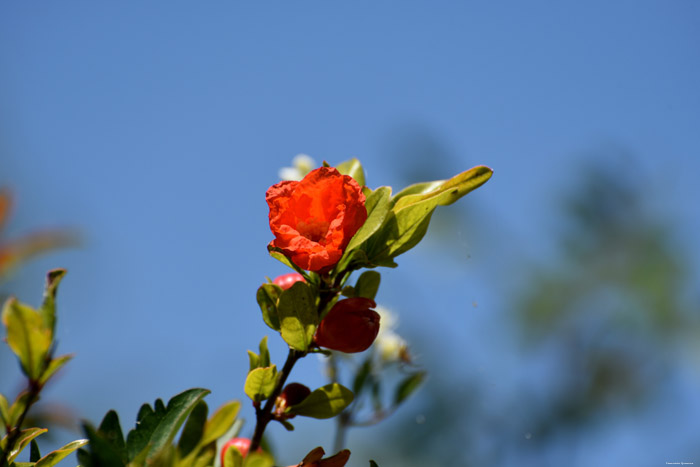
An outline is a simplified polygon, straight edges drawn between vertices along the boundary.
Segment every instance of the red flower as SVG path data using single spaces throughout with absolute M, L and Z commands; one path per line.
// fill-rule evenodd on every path
M 279 248 L 292 262 L 302 269 L 319 272 L 327 272 L 339 261 L 351 238 L 364 223 L 367 217 L 365 205 L 365 197 L 359 185 L 352 177 L 340 174 L 334 167 L 321 167 L 310 172 L 300 181 L 285 181 L 274 185 L 267 190 L 266 199 L 270 209 L 269 216 L 270 228 L 275 237 L 270 246 Z
M 315 335 L 315 341 L 319 346 L 348 353 L 362 352 L 372 344 L 377 336 L 380 324 L 380 314 L 369 308 L 376 307 L 376 303 L 372 299 L 358 297 L 341 300 L 335 304 L 319 325 Z

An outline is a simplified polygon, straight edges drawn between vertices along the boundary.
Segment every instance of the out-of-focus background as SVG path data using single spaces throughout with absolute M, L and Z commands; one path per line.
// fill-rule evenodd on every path
M 571 465 L 660 465 L 680 461 L 700 463 L 697 435 L 700 431 L 700 247 L 700 3 L 690 0 L 667 1 L 509 2 L 118 2 L 3 2 L 0 6 L 0 183 L 14 194 L 13 213 L 1 237 L 8 240 L 42 228 L 77 228 L 83 245 L 43 256 L 17 270 L 2 283 L 0 292 L 37 305 L 46 270 L 62 266 L 69 270 L 59 294 L 59 352 L 77 355 L 41 401 L 46 411 L 57 406 L 96 423 L 111 407 L 119 410 L 125 428 L 132 425 L 140 404 L 196 386 L 211 388 L 210 407 L 244 395 L 242 389 L 248 362 L 246 354 L 266 332 L 254 296 L 258 284 L 285 271 L 265 250 L 270 238 L 264 193 L 298 152 L 335 164 L 354 156 L 364 163 L 369 186 L 391 185 L 396 189 L 418 181 L 445 178 L 480 163 L 495 170 L 492 180 L 453 206 L 437 211 L 425 242 L 399 259 L 399 269 L 384 271 L 378 302 L 400 315 L 399 330 L 430 377 L 424 388 L 390 419 L 375 427 L 350 431 L 351 466 L 365 466 L 372 457 L 382 466 Z M 280 462 L 290 465 L 318 444 L 331 449 L 330 421 L 300 420 L 293 434 L 275 426 L 269 431 Z M 0 391 L 12 396 L 21 386 L 20 372 L 7 346 L 0 351 Z M 292 379 L 322 385 L 321 361 L 311 357 L 302 363 Z M 272 358 L 280 363 L 286 353 L 280 339 L 271 336 Z M 58 428 L 50 446 L 77 436 Z M 246 403 L 244 435 L 252 430 L 252 410 Z

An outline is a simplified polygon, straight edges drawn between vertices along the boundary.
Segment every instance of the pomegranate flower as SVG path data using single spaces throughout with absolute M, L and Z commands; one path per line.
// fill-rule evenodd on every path
M 327 272 L 340 260 L 349 241 L 366 220 L 365 197 L 360 186 L 352 177 L 340 174 L 334 167 L 321 167 L 310 172 L 300 181 L 284 181 L 270 187 L 265 195 L 270 210 L 269 215 L 270 228 L 275 237 L 270 246 L 278 248 L 295 264 L 302 269 L 322 273 Z

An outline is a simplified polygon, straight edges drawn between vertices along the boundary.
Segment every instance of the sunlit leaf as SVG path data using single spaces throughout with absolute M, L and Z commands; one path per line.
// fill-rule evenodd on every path
M 249 372 L 245 382 L 244 391 L 253 401 L 258 402 L 265 400 L 272 394 L 275 386 L 277 375 L 277 370 L 275 364 L 269 367 L 257 368 Z
M 315 297 L 310 287 L 305 282 L 295 282 L 292 287 L 284 291 L 280 297 L 278 309 L 281 327 L 281 336 L 289 346 L 297 350 L 306 351 L 312 341 L 318 320 L 315 302 Z
M 58 371 L 69 361 L 74 357 L 70 354 L 54 358 L 50 361 L 41 376 L 39 383 L 43 385 Z
M 330 418 L 342 412 L 352 401 L 354 397 L 352 391 L 337 383 L 332 383 L 315 390 L 300 403 L 289 408 L 289 413 L 320 419 Z
M 239 401 L 229 401 L 217 409 L 210 419 L 206 423 L 201 443 L 204 445 L 213 442 L 225 434 L 233 425 L 240 410 L 241 404 Z
M 7 461 L 13 461 L 19 454 L 33 439 L 49 430 L 41 428 L 30 428 L 21 431 L 14 444 L 13 448 L 7 455 Z
M 87 444 L 88 440 L 83 439 L 74 441 L 66 445 L 61 448 L 50 453 L 43 457 L 36 463 L 35 467 L 52 467 L 81 447 Z
M 22 369 L 31 380 L 37 381 L 44 367 L 45 359 L 51 345 L 51 332 L 45 325 L 39 313 L 30 307 L 20 303 L 15 299 L 11 298 L 6 303 L 2 315 L 2 320 L 7 329 L 7 343 L 20 360 Z
M 356 157 L 338 164 L 335 168 L 342 174 L 351 176 L 361 187 L 365 185 L 365 177 L 364 170 L 360 162 Z
M 375 233 L 379 229 L 386 218 L 392 206 L 391 197 L 391 187 L 380 187 L 375 190 L 367 197 L 365 205 L 368 215 L 367 219 L 363 225 L 355 234 L 349 243 L 346 249 L 346 254 L 361 244 Z

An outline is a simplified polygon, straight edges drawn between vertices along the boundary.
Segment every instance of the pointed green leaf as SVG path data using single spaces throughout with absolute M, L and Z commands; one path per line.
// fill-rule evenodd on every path
M 382 265 L 388 262 L 393 262 L 393 258 L 411 249 L 422 239 L 426 232 L 433 212 L 438 205 L 449 205 L 484 183 L 491 177 L 492 171 L 487 166 L 477 166 L 435 186 L 431 191 L 406 194 L 394 199 L 395 203 L 380 229 L 368 241 L 365 247 L 369 261 L 375 265 Z
M 58 286 L 66 273 L 66 269 L 56 269 L 48 272 L 47 276 L 43 302 L 39 310 L 41 316 L 47 329 L 49 329 L 52 336 L 54 332 L 56 318 L 55 305 L 56 294 Z
M 48 364 L 41 376 L 39 383 L 43 385 L 59 370 L 69 361 L 73 358 L 73 355 L 69 354 L 58 357 L 52 359 Z
M 256 300 L 262 312 L 264 322 L 273 330 L 279 331 L 280 326 L 277 308 L 282 289 L 278 286 L 274 284 L 266 283 L 259 287 L 256 294 Z
M 265 400 L 272 394 L 276 383 L 277 371 L 275 364 L 269 367 L 257 368 L 249 372 L 245 382 L 244 391 L 253 401 L 258 402 Z
M 42 458 L 36 463 L 35 467 L 53 467 L 76 450 L 88 443 L 87 439 L 73 441 L 63 447 L 48 454 Z
M 270 356 L 267 344 L 268 338 L 267 336 L 264 336 L 261 341 L 259 345 L 259 353 L 260 351 L 259 357 L 260 359 L 259 366 L 264 367 L 270 366 Z
M 202 438 L 208 414 L 208 407 L 205 401 L 199 401 L 195 406 L 184 425 L 183 429 L 178 442 L 178 450 L 180 457 L 184 457 L 194 450 Z
M 249 370 L 251 371 L 261 366 L 260 363 L 260 358 L 257 354 L 250 350 L 247 350 L 248 355 L 249 359 Z
M 391 200 L 391 188 L 386 186 L 375 189 L 367 198 L 365 204 L 368 216 L 364 224 L 355 234 L 349 243 L 346 249 L 346 254 L 361 244 L 369 238 L 381 227 L 389 212 L 393 204 Z
M 381 277 L 380 273 L 370 270 L 369 270 L 362 273 L 356 282 L 355 289 L 356 296 L 368 298 L 374 300 L 379 288 Z
M 325 419 L 333 417 L 343 411 L 352 401 L 354 397 L 352 391 L 337 383 L 332 383 L 315 390 L 300 403 L 289 408 L 289 413 L 320 419 Z
M 13 403 L 9 408 L 8 415 L 9 421 L 8 425 L 13 427 L 17 425 L 22 414 L 25 410 L 30 401 L 31 397 L 30 392 L 25 390 L 19 394 Z
M 7 400 L 4 395 L 0 394 L 0 422 L 2 427 L 12 426 L 15 424 L 10 423 L 10 419 L 9 404 Z
M 356 157 L 341 163 L 335 167 L 341 174 L 351 176 L 361 187 L 365 185 L 365 179 L 364 170 L 360 162 Z
M 19 454 L 33 439 L 42 434 L 48 431 L 47 429 L 37 428 L 28 428 L 30 429 L 21 430 L 19 435 L 16 441 L 14 446 L 7 455 L 7 461 L 13 461 Z
M 140 410 L 136 428 L 130 431 L 127 438 L 127 448 L 130 460 L 139 459 L 145 454 L 145 459 L 152 459 L 166 446 L 170 445 L 181 426 L 194 408 L 210 391 L 199 388 L 194 388 L 185 391 L 171 398 L 166 409 L 160 399 L 155 402 L 155 411 L 146 404 Z
M 241 402 L 233 400 L 226 403 L 221 406 L 217 410 L 207 422 L 205 426 L 204 433 L 200 444 L 205 445 L 215 441 L 229 431 L 235 422 L 241 406 Z
M 111 409 L 104 417 L 98 429 L 98 434 L 113 447 L 115 451 L 123 462 L 126 462 L 127 458 L 126 445 L 123 433 L 117 412 Z
M 21 366 L 25 374 L 33 381 L 37 381 L 43 369 L 45 359 L 51 345 L 51 331 L 45 327 L 42 317 L 35 310 L 28 306 L 20 303 L 12 297 L 5 304 L 2 315 L 2 320 L 7 329 L 7 343 L 20 360 Z
M 36 439 L 33 439 L 30 444 L 30 457 L 29 461 L 32 462 L 37 462 L 41 457 L 40 450 L 36 441 Z
M 225 451 L 224 458 L 223 467 L 243 467 L 243 457 L 241 453 L 235 446 L 231 446 Z
M 370 467 L 379 467 L 377 463 L 373 460 L 368 461 L 370 462 Z
M 296 282 L 288 289 L 283 292 L 280 297 L 278 309 L 281 327 L 281 336 L 289 346 L 297 350 L 306 351 L 312 341 L 318 320 L 317 312 L 315 302 L 315 297 L 310 286 L 306 283 L 302 282 Z
M 414 392 L 418 389 L 425 379 L 426 375 L 426 372 L 418 372 L 407 377 L 400 383 L 396 390 L 394 398 L 394 404 L 398 406 Z

